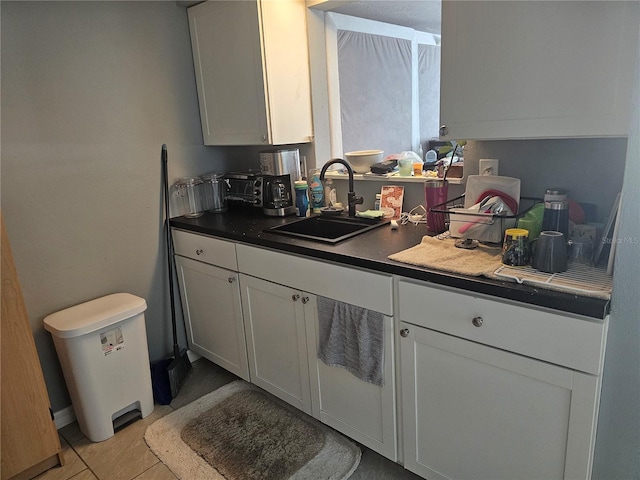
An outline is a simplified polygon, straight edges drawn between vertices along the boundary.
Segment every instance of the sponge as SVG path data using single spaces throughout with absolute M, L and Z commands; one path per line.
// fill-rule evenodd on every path
M 380 210 L 367 210 L 365 211 L 358 211 L 356 212 L 356 216 L 360 217 L 376 219 L 377 218 L 382 218 L 384 214 L 384 212 Z

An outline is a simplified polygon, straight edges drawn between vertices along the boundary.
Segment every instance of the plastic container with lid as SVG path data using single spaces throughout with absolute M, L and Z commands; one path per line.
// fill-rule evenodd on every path
M 295 191 L 295 197 L 296 215 L 299 217 L 307 217 L 309 204 L 307 189 L 308 191 L 308 183 L 304 180 L 295 181 L 294 187 Z
M 523 267 L 529 265 L 531 261 L 529 241 L 529 234 L 528 230 L 520 228 L 510 228 L 505 230 L 502 252 L 502 263 L 505 265 L 517 267 Z
M 203 180 L 199 177 L 185 177 L 178 180 L 174 183 L 174 189 L 179 201 L 179 206 L 185 217 L 190 218 L 195 218 L 201 216 L 207 208 L 204 193 L 204 185 Z
M 225 212 L 227 209 L 227 204 L 226 193 L 227 185 L 223 174 L 217 173 L 208 173 L 210 174 L 203 175 L 202 178 L 204 185 L 204 192 L 205 206 L 207 210 L 216 213 Z

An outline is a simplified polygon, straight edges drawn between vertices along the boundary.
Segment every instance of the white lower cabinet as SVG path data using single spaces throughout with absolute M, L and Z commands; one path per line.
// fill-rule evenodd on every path
M 303 411 L 311 415 L 311 399 L 307 353 L 304 303 L 309 303 L 310 297 L 294 289 L 257 278 L 241 274 L 242 298 L 251 379 L 253 383 Z
M 393 461 L 397 461 L 395 390 L 393 335 L 393 317 L 384 316 L 384 385 L 380 386 L 359 380 L 344 368 L 328 366 L 317 357 L 318 321 L 308 322 L 307 327 L 309 354 L 309 363 L 313 404 L 313 415 L 324 423 Z
M 601 321 L 552 311 L 417 281 L 392 276 L 174 230 L 177 268 L 190 349 L 196 352 L 393 461 L 402 461 L 407 469 L 430 480 L 561 479 L 590 479 L 608 318 Z M 317 297 L 327 297 L 384 314 L 384 386 L 361 381 L 344 368 L 328 366 L 317 358 L 318 328 Z M 396 370 L 400 378 L 401 426 L 396 424 Z M 403 457 L 398 456 L 398 433 L 402 433 Z
M 209 237 L 173 230 L 176 268 L 189 349 L 248 381 L 249 375 L 240 291 L 237 272 L 228 268 L 236 268 L 235 247 L 233 243 Z M 215 262 L 227 268 L 211 264 Z
M 326 424 L 393 461 L 397 460 L 396 418 L 392 302 L 392 281 L 390 276 L 335 265 L 263 249 L 238 244 L 238 262 L 241 275 L 242 298 L 252 382 L 318 419 Z M 362 381 L 343 368 L 328 366 L 317 358 L 318 322 L 316 294 L 384 313 L 384 386 L 379 386 Z
M 401 281 L 399 291 L 401 324 L 399 328 L 401 357 L 405 468 L 429 479 L 590 479 L 600 385 L 600 375 L 587 373 L 479 343 L 479 338 L 506 335 L 501 326 L 503 322 L 535 329 L 536 317 L 530 309 Z M 557 317 L 558 335 L 562 341 L 572 341 L 562 336 L 574 328 L 578 338 L 581 321 L 588 330 L 590 321 Z M 585 345 L 597 359 L 602 357 L 600 346 L 594 336 L 594 343 Z M 548 312 L 539 312 L 540 321 L 537 328 L 547 328 L 544 319 Z M 600 341 L 604 344 L 606 325 L 600 322 Z M 528 340 L 513 334 L 513 346 Z M 465 306 L 468 314 L 460 315 Z M 444 331 L 434 331 L 434 325 Z M 529 342 L 536 338 L 532 333 Z

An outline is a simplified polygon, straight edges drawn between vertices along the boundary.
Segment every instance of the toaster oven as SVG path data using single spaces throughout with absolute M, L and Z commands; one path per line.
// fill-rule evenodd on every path
M 227 180 L 228 188 L 226 197 L 229 204 L 258 207 L 262 208 L 264 205 L 264 197 L 263 190 L 264 182 L 262 176 L 253 172 L 250 171 L 246 172 L 231 172 L 224 175 Z

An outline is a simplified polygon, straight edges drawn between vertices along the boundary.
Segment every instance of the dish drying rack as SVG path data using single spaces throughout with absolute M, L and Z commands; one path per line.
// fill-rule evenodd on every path
M 520 284 L 536 285 L 545 288 L 585 295 L 597 298 L 609 299 L 611 294 L 613 281 L 612 276 L 607 273 L 605 268 L 595 267 L 584 264 L 571 263 L 567 271 L 560 273 L 546 273 L 538 271 L 531 267 L 514 267 L 502 265 L 493 273 L 498 277 L 512 280 Z
M 464 207 L 465 193 L 457 197 L 429 208 L 429 212 L 445 214 L 445 223 L 448 224 L 451 237 L 476 240 L 487 243 L 500 243 L 503 241 L 504 231 L 515 226 L 517 219 L 523 216 L 528 212 L 537 204 L 544 200 L 536 197 L 520 197 L 519 207 L 526 203 L 527 208 L 511 215 L 505 215 L 493 213 L 487 213 L 472 211 Z M 462 224 L 471 224 L 484 226 L 486 228 L 480 229 L 470 228 L 464 232 L 460 232 Z

